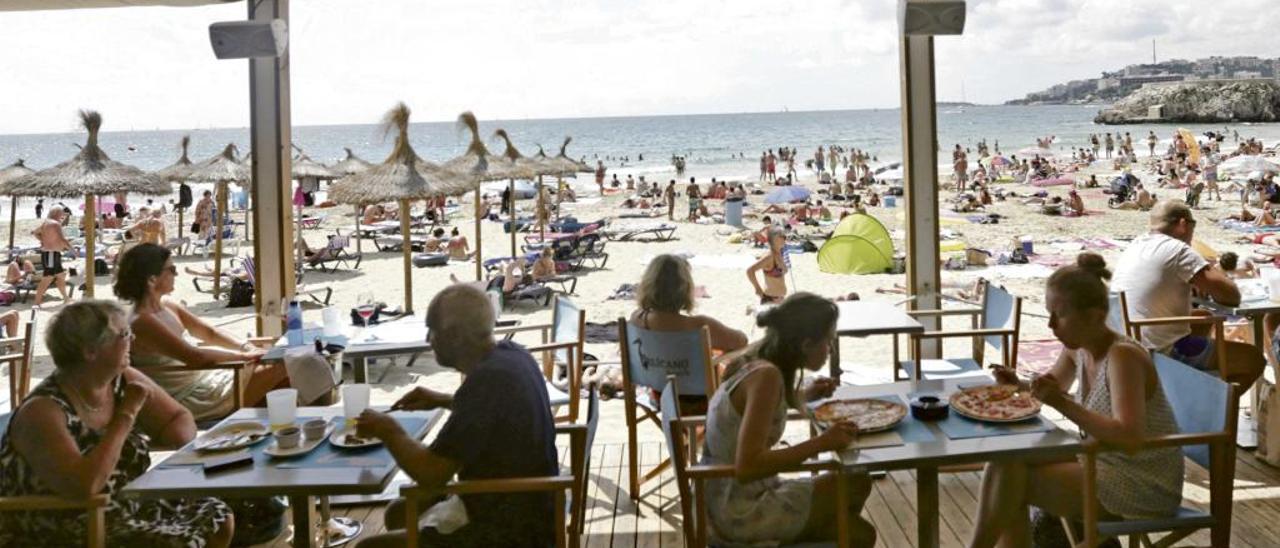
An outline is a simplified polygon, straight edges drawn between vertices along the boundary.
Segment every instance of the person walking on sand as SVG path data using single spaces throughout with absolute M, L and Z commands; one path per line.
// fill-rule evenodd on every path
M 1149 151 L 1149 156 L 1152 157 L 1154 156 L 1154 150 L 1158 141 L 1158 139 L 1154 131 L 1149 131 L 1149 136 L 1148 134 L 1147 140 Z
M 767 180 L 776 182 L 777 178 L 776 176 L 777 156 L 770 150 L 768 154 L 767 167 Z
M 674 220 L 674 210 L 676 199 L 676 191 L 675 187 L 676 181 L 671 179 L 664 192 L 663 196 L 667 204 L 669 220 Z
M 1115 142 L 1110 132 L 1107 132 L 1105 136 L 1105 157 L 1109 159 L 1112 157 L 1113 151 L 1115 147 Z
M 66 271 L 62 265 L 62 252 L 71 250 L 71 246 L 63 232 L 63 218 L 66 212 L 60 208 L 53 208 L 47 217 L 32 233 L 40 243 L 41 270 L 41 277 L 36 289 L 34 303 L 36 307 L 40 307 L 43 301 L 44 295 L 51 283 L 55 284 L 64 302 L 70 300 L 66 285 Z M 93 264 L 86 267 L 93 268 Z
M 34 209 L 35 213 L 35 217 L 38 219 L 43 217 L 44 205 L 44 198 L 38 198 Z
M 768 156 L 766 152 L 762 152 L 760 159 L 759 166 L 759 181 L 765 181 L 767 177 L 767 172 Z
M 605 173 L 606 171 L 602 161 L 597 161 L 597 167 L 595 171 L 595 181 L 599 188 L 601 194 L 604 195 L 604 185 Z

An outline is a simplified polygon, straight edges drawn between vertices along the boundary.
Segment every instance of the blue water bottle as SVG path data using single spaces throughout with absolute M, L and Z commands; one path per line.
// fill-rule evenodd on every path
M 295 300 L 291 300 L 288 306 L 286 320 L 287 338 L 288 346 L 298 346 L 303 344 L 303 333 L 302 310 L 299 302 Z

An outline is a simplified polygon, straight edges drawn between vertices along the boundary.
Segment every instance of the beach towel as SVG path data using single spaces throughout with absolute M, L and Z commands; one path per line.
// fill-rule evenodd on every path
M 1029 184 L 1033 186 L 1039 187 L 1058 186 L 1073 185 L 1074 181 L 1072 178 L 1064 176 L 1044 179 L 1032 179 Z
M 1052 268 L 1056 268 L 1070 264 L 1074 264 L 1076 260 L 1075 256 L 1059 254 L 1035 254 L 1028 257 L 1031 263 Z
M 1251 222 L 1224 219 L 1218 223 L 1222 228 L 1250 234 L 1261 233 L 1280 232 L 1280 225 L 1274 226 L 1261 226 L 1255 225 Z

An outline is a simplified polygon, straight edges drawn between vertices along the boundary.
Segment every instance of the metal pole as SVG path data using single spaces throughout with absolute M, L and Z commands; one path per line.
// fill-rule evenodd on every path
M 251 152 L 254 158 L 251 188 L 254 253 L 256 270 L 255 301 L 258 335 L 277 336 L 283 334 L 282 302 L 286 302 L 295 292 L 295 255 L 286 251 L 292 241 L 293 217 L 290 205 L 291 163 L 291 115 L 289 53 L 287 49 L 279 58 L 250 58 Z M 249 20 L 264 22 L 277 18 L 288 22 L 290 0 L 247 0 Z

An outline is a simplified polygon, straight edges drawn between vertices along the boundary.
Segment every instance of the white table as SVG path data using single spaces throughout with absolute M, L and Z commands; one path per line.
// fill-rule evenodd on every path
M 878 300 L 838 301 L 839 317 L 837 323 L 837 336 L 831 347 L 829 366 L 829 373 L 832 378 L 839 379 L 842 373 L 840 366 L 839 338 L 844 336 L 857 337 L 866 337 L 876 335 L 890 335 L 894 337 L 893 364 L 899 362 L 897 336 L 923 333 L 925 329 L 921 323 L 891 302 Z

